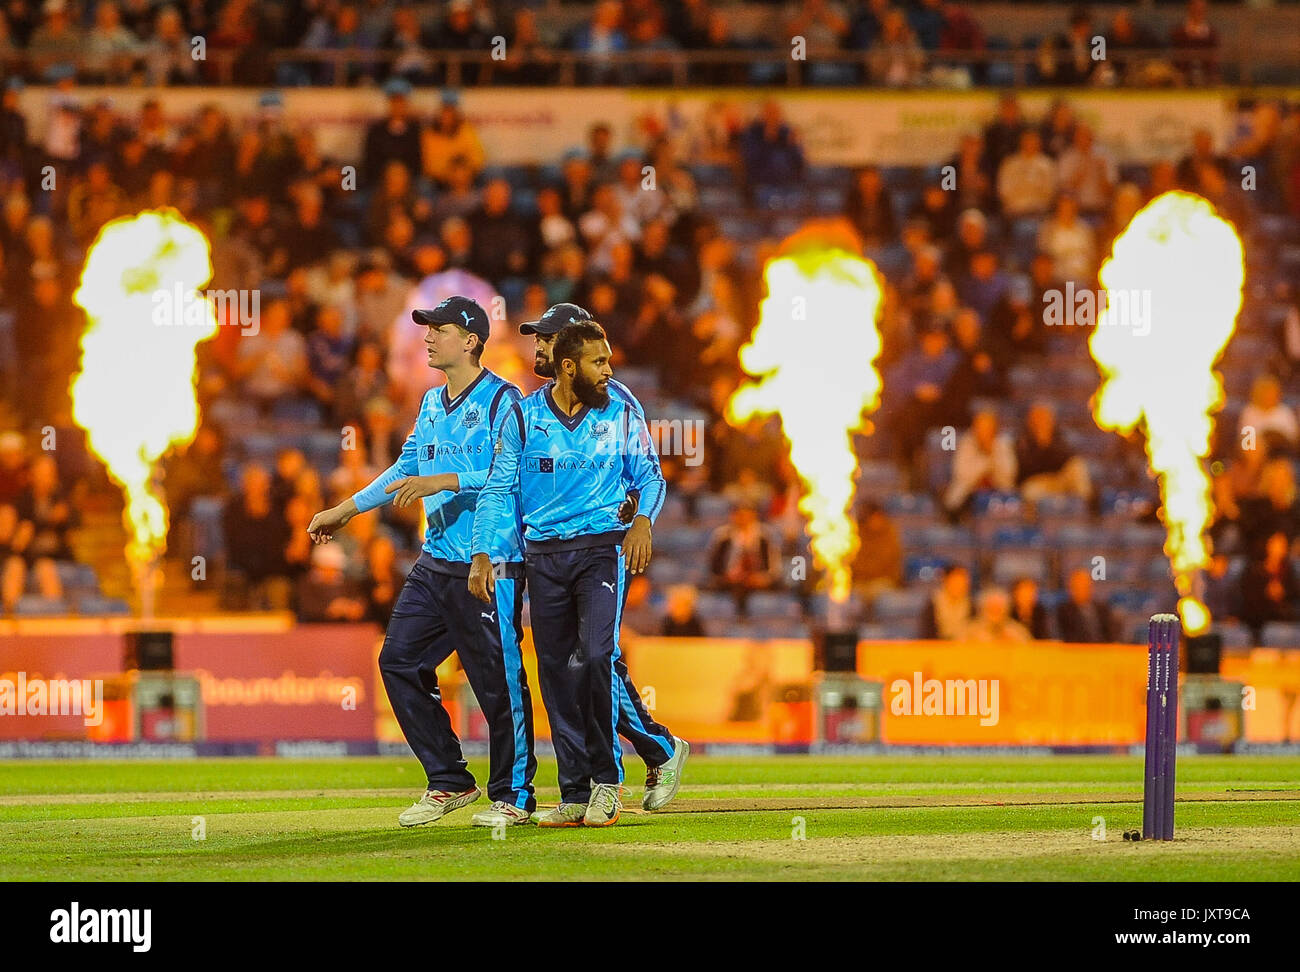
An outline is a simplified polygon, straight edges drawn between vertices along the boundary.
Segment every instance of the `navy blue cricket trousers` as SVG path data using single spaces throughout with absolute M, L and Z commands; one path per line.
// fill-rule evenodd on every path
M 398 723 L 426 773 L 430 789 L 460 792 L 475 786 L 448 714 L 443 706 L 435 670 L 455 650 L 488 725 L 490 740 L 489 797 L 532 812 L 535 807 L 533 780 L 536 771 L 531 700 L 520 648 L 523 581 L 520 577 L 497 577 L 494 604 L 480 602 L 468 592 L 467 578 L 431 570 L 424 556 L 412 569 L 396 600 L 379 658 L 380 671 Z
M 626 570 L 621 547 L 613 543 L 577 548 L 531 543 L 525 558 L 531 618 L 542 696 L 550 722 L 563 803 L 588 803 L 592 783 L 619 783 L 623 782 L 622 751 L 618 736 L 623 730 L 651 765 L 660 765 L 672 755 L 672 733 L 649 717 L 626 670 L 619 643 L 619 628 L 626 592 Z

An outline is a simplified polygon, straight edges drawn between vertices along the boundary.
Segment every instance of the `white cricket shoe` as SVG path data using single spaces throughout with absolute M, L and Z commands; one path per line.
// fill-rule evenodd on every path
M 622 807 L 621 796 L 621 785 L 613 783 L 598 783 L 593 786 L 582 824 L 589 827 L 601 827 L 613 825 L 619 818 Z
M 583 825 L 588 805 L 575 803 L 561 803 L 559 806 L 533 814 L 532 819 L 541 828 L 579 827 Z
M 530 821 L 530 815 L 527 811 L 502 801 L 495 801 L 489 808 L 473 815 L 471 822 L 473 826 L 486 827 L 509 826 L 513 825 L 526 824 Z
M 404 827 L 412 827 L 434 822 L 449 813 L 475 802 L 481 795 L 481 791 L 475 787 L 467 791 L 457 792 L 427 790 L 417 802 L 399 815 L 399 824 Z
M 674 799 L 681 784 L 682 772 L 690 753 L 690 744 L 685 740 L 674 736 L 674 752 L 672 757 L 665 763 L 657 767 L 648 767 L 642 803 L 642 808 L 647 811 L 656 811 L 661 809 Z

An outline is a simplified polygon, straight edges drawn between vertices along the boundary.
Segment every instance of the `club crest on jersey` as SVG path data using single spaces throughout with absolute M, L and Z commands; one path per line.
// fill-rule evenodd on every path
M 612 423 L 605 421 L 600 421 L 593 425 L 591 431 L 591 437 L 601 441 L 608 440 L 612 432 Z
M 480 409 L 474 405 L 466 409 L 462 422 L 462 426 L 467 429 L 472 429 L 480 423 L 482 417 Z

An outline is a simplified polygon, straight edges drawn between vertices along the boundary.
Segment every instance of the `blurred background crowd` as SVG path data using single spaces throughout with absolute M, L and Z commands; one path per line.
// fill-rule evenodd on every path
M 618 375 L 640 395 L 650 416 L 699 430 L 698 454 L 664 454 L 671 498 L 655 531 L 656 561 L 630 588 L 625 624 L 641 634 L 802 636 L 824 607 L 797 507 L 800 488 L 775 419 L 729 426 L 722 408 L 743 379 L 736 355 L 757 322 L 763 266 L 782 237 L 813 215 L 850 221 L 888 284 L 882 326 L 883 406 L 856 443 L 860 461 L 852 611 L 866 638 L 1127 640 L 1152 612 L 1169 609 L 1173 589 L 1141 438 L 1099 431 L 1087 403 L 1098 382 L 1083 326 L 1046 327 L 1043 297 L 1068 283 L 1090 288 L 1114 237 L 1153 196 L 1180 187 L 1211 199 L 1247 240 L 1249 293 L 1221 370 L 1227 392 L 1213 463 L 1216 510 L 1205 596 L 1227 643 L 1300 644 L 1296 464 L 1300 439 L 1300 106 L 1278 98 L 1242 99 L 1229 145 L 1199 131 L 1180 153 L 1151 165 L 1119 165 L 1063 95 L 1039 117 L 1008 90 L 987 126 L 964 137 L 951 161 L 959 189 L 943 190 L 936 167 L 817 167 L 804 157 L 798 120 L 761 97 L 721 118 L 710 153 L 690 154 L 665 130 L 630 135 L 619 118 L 592 127 L 585 141 L 542 165 L 500 165 L 487 155 L 452 86 L 429 115 L 411 108 L 411 84 L 444 84 L 446 65 L 426 49 L 477 50 L 491 33 L 543 37 L 547 12 L 529 5 L 340 3 L 16 3 L 3 7 L 4 58 L 17 57 L 0 112 L 0 557 L 4 615 L 123 612 L 120 519 L 119 496 L 78 440 L 66 389 L 77 364 L 81 314 L 70 301 L 88 247 L 105 221 L 147 207 L 174 206 L 213 241 L 214 287 L 260 293 L 257 333 L 229 326 L 199 348 L 200 429 L 192 444 L 167 459 L 162 483 L 173 518 L 165 604 L 175 611 L 293 610 L 302 621 L 384 621 L 419 544 L 418 512 L 387 509 L 355 518 L 337 544 L 313 549 L 304 530 L 312 514 L 359 489 L 395 459 L 430 375 L 404 354 L 418 330 L 401 318 L 413 285 L 438 274 L 462 292 L 501 294 L 510 328 L 562 300 L 587 306 L 610 333 Z M 258 48 L 406 51 L 410 61 L 350 70 L 347 81 L 384 84 L 385 113 L 365 120 L 362 158 L 325 158 L 310 127 L 289 124 L 273 91 L 246 124 L 209 104 L 175 126 L 155 99 L 131 116 L 79 89 L 84 81 L 203 83 L 163 55 L 198 31 L 264 70 Z M 808 2 L 762 11 L 800 23 L 812 46 L 883 52 L 880 84 L 909 83 L 897 60 L 922 70 L 946 43 L 992 44 L 964 24 L 962 5 Z M 585 52 L 726 45 L 728 6 L 612 0 L 594 5 L 555 43 Z M 1215 37 L 1201 4 L 1186 4 L 1181 35 L 1140 34 L 1131 47 L 1166 49 L 1172 78 L 1213 77 Z M 53 70 L 59 94 L 44 143 L 34 143 L 16 94 Z M 484 363 L 528 390 L 535 387 L 530 340 L 494 336 Z M 1040 46 L 1068 73 L 1073 43 L 1098 29 L 1085 11 L 1061 8 L 1062 34 Z M 310 63 L 276 62 L 271 82 L 329 83 Z M 69 73 L 58 65 L 65 43 L 105 55 Z M 473 83 L 544 83 L 549 76 L 485 70 Z M 41 166 L 54 164 L 67 191 L 41 191 Z M 357 165 L 357 189 L 340 186 L 342 163 Z M 1257 190 L 1242 190 L 1242 165 L 1258 172 Z M 654 166 L 656 189 L 642 187 L 645 165 Z M 1260 433 L 1243 449 L 1242 426 Z

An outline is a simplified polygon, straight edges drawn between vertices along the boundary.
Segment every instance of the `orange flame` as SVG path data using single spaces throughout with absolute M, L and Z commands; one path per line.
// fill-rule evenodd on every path
M 856 527 L 849 513 L 857 467 L 851 434 L 866 427 L 866 416 L 880 405 L 881 377 L 874 363 L 882 350 L 878 323 L 883 304 L 884 284 L 874 264 L 863 258 L 860 243 L 848 227 L 839 221 L 811 224 L 788 238 L 763 270 L 767 295 L 760 305 L 760 319 L 749 344 L 740 349 L 740 364 L 757 381 L 743 384 L 728 401 L 726 417 L 735 426 L 757 415 L 778 414 L 804 491 L 798 506 L 807 518 L 814 560 L 829 573 L 831 599 L 839 604 L 847 600 L 850 588 L 850 565 L 858 544 Z
M 1192 594 L 1192 577 L 1209 562 L 1203 535 L 1212 515 L 1210 480 L 1202 462 L 1209 453 L 1214 414 L 1223 404 L 1222 382 L 1213 368 L 1233 332 L 1242 301 L 1245 255 L 1239 235 L 1206 199 L 1186 192 L 1167 192 L 1139 211 L 1113 244 L 1113 251 L 1100 270 L 1100 282 L 1111 299 L 1090 340 L 1090 350 L 1105 378 L 1092 403 L 1098 426 L 1127 433 L 1142 423 L 1151 467 L 1158 478 L 1167 539 L 1164 550 L 1170 559 L 1180 597 L 1179 610 L 1185 627 L 1193 634 L 1209 625 L 1209 612 Z M 1144 327 L 1134 326 L 1133 301 L 1149 294 L 1149 319 Z
M 191 441 L 197 428 L 198 408 L 195 393 L 196 344 L 215 335 L 217 325 L 211 302 L 193 293 L 212 277 L 209 244 L 203 234 L 170 209 L 110 221 L 101 230 L 88 255 L 74 302 L 86 312 L 87 324 L 81 339 L 81 370 L 72 381 L 73 418 L 86 432 L 89 446 L 121 488 L 126 501 L 124 519 L 130 534 L 125 556 L 138 571 L 155 562 L 166 549 L 167 508 L 153 481 L 156 462 L 171 447 Z

